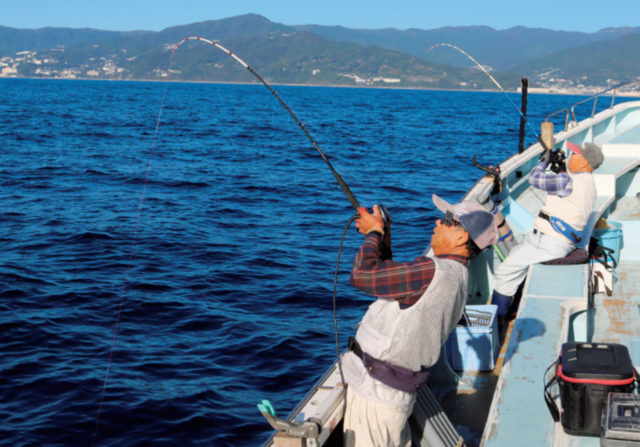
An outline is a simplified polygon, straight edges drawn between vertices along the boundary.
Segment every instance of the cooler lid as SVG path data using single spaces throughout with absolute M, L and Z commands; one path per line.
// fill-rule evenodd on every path
M 627 347 L 621 344 L 599 343 L 573 343 L 562 344 L 562 368 L 561 375 L 568 379 L 593 380 L 629 380 L 634 378 L 634 371 Z

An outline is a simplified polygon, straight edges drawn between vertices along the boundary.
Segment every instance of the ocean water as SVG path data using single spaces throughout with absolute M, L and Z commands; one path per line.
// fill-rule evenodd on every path
M 252 446 L 261 444 L 272 431 L 255 406 L 262 399 L 269 398 L 281 416 L 286 415 L 334 360 L 332 301 L 333 274 L 342 231 L 353 211 L 326 165 L 285 110 L 262 85 L 169 84 L 152 158 L 150 154 L 164 83 L 31 80 L 4 79 L 0 87 L 0 444 L 14 446 L 201 446 Z M 501 93 L 293 87 L 275 87 L 304 122 L 364 206 L 383 202 L 393 214 L 394 258 L 405 261 L 419 256 L 428 244 L 437 213 L 430 199 L 433 193 L 455 202 L 482 174 L 470 164 L 474 154 L 485 165 L 498 163 L 517 151 L 519 115 Z M 352 226 L 345 241 L 338 286 L 338 317 L 342 347 L 371 300 L 347 283 L 351 265 L 362 238 Z M 583 98 L 579 97 L 529 95 L 529 116 L 536 129 L 548 114 Z M 118 327 L 107 382 L 104 388 L 116 323 Z M 140 205 L 148 167 L 149 174 L 144 203 Z

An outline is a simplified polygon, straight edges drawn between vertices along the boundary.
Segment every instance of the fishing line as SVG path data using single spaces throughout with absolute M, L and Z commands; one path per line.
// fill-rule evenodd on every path
M 97 419 L 92 442 L 93 447 L 95 444 L 97 434 L 102 406 L 106 389 L 111 362 L 115 344 L 118 326 L 121 313 L 133 255 L 138 231 L 142 208 L 145 196 L 151 165 L 159 128 L 163 107 L 165 99 L 173 56 L 172 52 L 167 73 L 167 79 L 165 83 L 159 112 L 151 148 L 145 180 L 135 228 L 130 253 L 128 264 L 121 294 L 121 299 L 118 311 L 110 353 L 101 397 Z
M 336 295 L 337 297 L 337 284 L 340 260 L 344 241 L 346 233 L 352 222 L 358 218 L 358 214 L 351 217 L 346 226 L 343 233 L 340 245 L 336 264 L 336 268 L 334 278 L 333 303 L 334 325 L 336 350 L 337 360 L 339 372 L 343 386 L 343 395 L 344 399 L 343 412 L 343 419 L 346 412 L 346 383 L 344 379 L 339 346 L 339 344 L 337 314 Z
M 513 101 L 502 87 L 488 71 L 477 61 L 471 56 L 467 53 L 461 49 L 453 45 L 445 43 L 441 43 L 433 46 L 426 51 L 427 54 L 433 49 L 440 46 L 447 46 L 453 48 L 457 50 L 466 56 L 478 66 L 493 82 L 502 92 L 516 109 L 520 115 L 525 121 L 536 137 L 538 141 L 546 151 L 550 149 L 547 146 L 537 133 L 529 121 L 518 106 Z

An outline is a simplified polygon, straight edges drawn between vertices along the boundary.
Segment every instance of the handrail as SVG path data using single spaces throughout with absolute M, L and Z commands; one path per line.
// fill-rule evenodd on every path
M 545 122 L 548 122 L 549 118 L 555 115 L 559 114 L 563 112 L 566 112 L 565 127 L 565 132 L 567 129 L 569 118 L 569 110 L 568 108 L 564 108 L 552 113 L 546 117 Z
M 596 106 L 598 97 L 612 90 L 614 91 L 612 96 L 612 100 L 611 105 L 609 108 L 613 108 L 617 89 L 625 85 L 635 83 L 640 81 L 627 81 L 614 86 L 609 88 L 594 95 L 590 97 L 573 104 L 571 107 L 571 115 L 573 119 L 573 122 L 577 122 L 574 110 L 576 106 L 584 103 L 595 98 L 594 104 L 592 110 L 591 119 L 595 114 Z M 549 118 L 560 113 L 564 111 L 566 112 L 565 126 L 564 131 L 567 131 L 569 122 L 569 112 L 568 108 L 564 108 L 551 114 L 546 117 L 545 122 L 548 122 Z

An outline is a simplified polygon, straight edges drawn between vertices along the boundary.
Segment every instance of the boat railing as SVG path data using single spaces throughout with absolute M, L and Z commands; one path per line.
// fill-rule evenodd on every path
M 602 95 L 613 90 L 611 104 L 609 108 L 613 108 L 615 101 L 616 93 L 617 89 L 628 84 L 634 83 L 639 81 L 628 81 L 616 85 L 600 92 L 590 97 L 573 104 L 570 108 L 564 108 L 552 113 L 546 117 L 545 122 L 548 122 L 550 118 L 563 112 L 566 114 L 564 131 L 568 130 L 570 126 L 569 117 L 573 117 L 572 125 L 576 125 L 577 121 L 575 114 L 575 107 L 591 100 L 594 100 L 592 111 L 590 118 L 593 118 L 595 114 L 598 98 Z
M 565 108 L 554 112 L 546 117 L 545 122 L 548 122 L 549 118 L 550 118 L 563 112 L 566 112 L 565 125 L 564 129 L 565 131 L 568 129 L 569 117 L 570 116 L 569 113 L 570 113 L 568 108 Z

